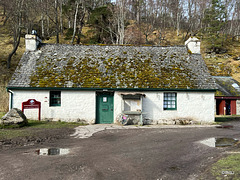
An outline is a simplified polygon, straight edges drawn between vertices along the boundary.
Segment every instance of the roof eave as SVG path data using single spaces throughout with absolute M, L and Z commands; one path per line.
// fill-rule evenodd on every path
M 167 88 L 169 89 L 163 88 L 79 88 L 61 87 L 7 87 L 7 90 L 64 90 L 81 91 L 197 91 L 209 91 L 214 92 L 218 89 L 189 89 Z

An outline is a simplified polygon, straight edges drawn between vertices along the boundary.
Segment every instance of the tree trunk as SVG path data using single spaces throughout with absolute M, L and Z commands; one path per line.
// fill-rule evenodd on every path
M 42 37 L 43 39 L 45 35 L 44 28 L 44 18 L 42 13 L 41 16 L 41 25 L 42 33 Z
M 71 26 L 71 21 L 69 17 L 68 22 L 68 27 L 70 30 Z
M 59 30 L 58 15 L 58 0 L 55 0 L 55 19 L 56 23 L 55 21 L 56 25 L 56 42 L 58 45 L 59 41 Z
M 118 22 L 118 28 L 119 40 L 119 44 L 124 44 L 125 27 L 124 23 L 125 19 L 124 4 L 125 6 L 124 2 L 126 1 L 122 0 L 120 1 L 119 2 L 119 7 Z
M 48 37 L 50 37 L 50 29 L 49 31 L 50 27 L 50 23 L 48 11 L 46 11 L 46 17 L 47 23 L 46 32 Z M 48 0 L 47 1 L 47 5 L 46 9 L 48 9 Z
M 177 13 L 177 20 L 176 24 L 177 32 L 177 36 L 179 36 L 180 24 L 180 16 L 178 12 Z
M 77 20 L 78 10 L 79 4 L 77 1 L 76 5 L 76 9 L 75 13 L 74 22 L 73 34 L 71 42 L 71 44 L 73 44 L 76 33 Z
M 78 30 L 77 44 L 80 44 L 81 37 L 82 31 L 84 25 L 84 21 L 85 15 L 86 13 L 84 8 L 84 12 L 82 17 L 80 21 L 80 26 Z
M 15 45 L 15 46 L 10 54 L 9 54 L 7 62 L 7 68 L 9 69 L 11 66 L 11 61 L 12 57 L 16 52 L 18 48 L 20 43 L 21 33 L 21 28 L 18 33 L 18 36 L 17 41 Z
M 137 10 L 136 15 L 136 19 L 138 24 L 140 24 L 140 4 L 139 0 L 137 0 L 136 4 L 137 2 L 136 7 L 136 12 Z
M 63 9 L 62 8 L 63 4 L 62 0 L 59 2 L 61 2 L 60 7 L 60 31 L 62 36 L 63 34 L 63 17 L 62 19 L 63 13 Z

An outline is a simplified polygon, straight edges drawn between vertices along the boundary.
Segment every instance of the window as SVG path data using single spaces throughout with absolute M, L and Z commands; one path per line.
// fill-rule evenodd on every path
M 50 106 L 61 106 L 61 91 L 50 91 Z
M 176 110 L 177 108 L 177 94 L 175 93 L 164 93 L 164 110 Z
M 123 100 L 123 111 L 126 112 L 141 112 L 142 110 L 142 96 L 145 96 L 142 94 L 122 94 Z

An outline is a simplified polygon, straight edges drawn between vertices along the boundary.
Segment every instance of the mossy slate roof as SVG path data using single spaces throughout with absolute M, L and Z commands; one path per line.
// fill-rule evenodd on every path
M 240 96 L 240 83 L 231 77 L 225 76 L 214 76 L 215 82 L 216 80 L 217 88 L 218 90 L 216 92 L 216 96 Z
M 95 45 L 87 46 L 44 44 L 39 50 L 32 52 L 25 52 L 22 57 L 16 70 L 12 78 L 9 83 L 8 87 L 32 87 L 87 88 L 130 88 L 143 89 L 147 88 L 168 89 L 215 89 L 216 85 L 214 80 L 210 75 L 203 59 L 200 54 L 189 54 L 185 46 L 167 47 L 145 46 L 99 46 Z

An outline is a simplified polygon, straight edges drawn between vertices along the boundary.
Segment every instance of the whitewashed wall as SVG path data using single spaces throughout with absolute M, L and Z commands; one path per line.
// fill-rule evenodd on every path
M 148 93 L 146 94 L 146 98 L 143 99 L 143 112 L 146 112 L 146 118 L 153 120 L 154 123 L 158 122 L 162 123 L 162 120 L 169 120 L 185 118 L 188 119 L 195 121 L 202 122 L 214 122 L 214 110 L 215 106 L 214 101 L 214 93 L 212 92 L 177 92 L 177 110 L 163 110 L 163 93 Z
M 240 115 L 240 100 L 237 100 L 236 103 L 236 115 Z
M 215 116 L 214 114 L 215 110 L 215 105 L 214 92 L 177 92 L 177 110 L 163 110 L 163 92 L 142 92 L 147 96 L 143 100 L 143 107 L 144 119 L 148 120 L 154 124 L 159 124 L 168 122 L 171 124 L 172 120 L 181 119 L 185 118 L 193 121 L 197 121 L 203 123 L 207 123 L 214 122 Z M 118 102 L 121 101 L 121 96 L 115 93 L 114 105 L 115 109 L 115 118 L 121 111 L 121 103 Z
M 41 119 L 53 119 L 51 120 L 74 121 L 84 120 L 90 123 L 95 123 L 96 104 L 95 103 L 96 96 L 94 91 L 61 91 L 61 107 L 49 107 L 49 91 L 28 91 L 14 90 L 13 93 L 13 108 L 17 108 L 22 109 L 22 102 L 26 101 L 29 99 L 35 99 L 41 102 L 42 109 L 41 114 Z M 24 112 L 28 119 L 38 120 L 38 109 L 25 109 Z
M 166 122 L 166 121 L 170 122 L 175 119 L 179 119 L 184 118 L 204 123 L 214 122 L 215 102 L 214 96 L 214 92 L 177 92 L 177 110 L 163 110 L 163 92 L 143 92 L 146 96 L 143 100 L 143 107 L 144 119 L 145 119 L 154 124 Z M 14 90 L 13 93 L 13 108 L 22 108 L 22 102 L 26 101 L 29 99 L 35 99 L 41 102 L 42 106 L 41 117 L 43 119 L 47 119 L 67 121 L 75 121 L 84 120 L 91 124 L 95 123 L 96 113 L 96 93 L 93 91 L 61 91 L 61 107 L 49 107 L 49 91 L 30 91 Z M 115 92 L 114 97 L 114 122 L 116 122 L 118 115 L 122 112 L 123 108 L 123 101 L 121 96 L 121 92 Z M 26 109 L 25 113 L 28 119 L 38 119 L 38 109 Z
M 117 121 L 117 117 L 120 116 L 118 115 L 122 113 L 123 109 L 123 103 L 122 96 L 120 94 L 122 93 L 118 92 L 115 92 L 114 95 L 114 123 L 118 122 Z

